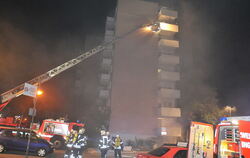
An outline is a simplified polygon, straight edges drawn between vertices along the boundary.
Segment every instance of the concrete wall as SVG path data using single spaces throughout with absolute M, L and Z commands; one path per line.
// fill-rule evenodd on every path
M 141 137 L 145 138 L 149 137 L 156 136 L 157 120 L 157 116 L 153 109 L 157 106 L 157 65 L 158 59 L 157 48 L 158 36 L 151 32 L 147 32 L 143 29 L 139 29 L 125 37 L 116 43 L 115 48 L 112 85 L 111 104 L 111 111 L 110 130 L 111 134 L 119 134 L 123 137 L 134 139 L 136 137 Z M 116 25 L 116 36 L 120 36 L 144 24 L 149 23 L 154 19 L 158 10 L 158 3 L 147 2 L 139 0 L 119 0 Z

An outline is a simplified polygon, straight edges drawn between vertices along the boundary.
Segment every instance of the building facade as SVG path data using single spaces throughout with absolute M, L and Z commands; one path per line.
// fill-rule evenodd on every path
M 115 37 L 122 37 L 114 44 L 111 66 L 112 64 L 112 77 L 110 76 L 112 90 L 109 91 L 111 108 L 110 127 L 110 132 L 114 134 L 120 134 L 123 138 L 132 140 L 136 138 L 147 139 L 156 138 L 159 143 L 175 143 L 181 135 L 181 126 L 178 122 L 178 118 L 181 117 L 181 111 L 178 107 L 178 100 L 181 96 L 178 87 L 178 83 L 180 79 L 180 69 L 179 71 L 180 58 L 176 51 L 179 46 L 179 42 L 176 38 L 176 34 L 180 31 L 177 22 L 178 15 L 177 11 L 168 8 L 159 2 L 139 0 L 118 0 L 115 24 Z
M 104 115 L 106 115 L 102 118 L 110 118 L 110 114 L 111 104 L 110 106 L 111 100 L 111 89 L 112 83 L 111 85 L 112 80 L 113 64 L 114 44 L 109 44 L 101 54 L 100 68 L 99 79 L 99 83 L 97 101 L 97 106 L 99 107 L 99 111 Z M 106 22 L 106 27 L 104 37 L 104 42 L 107 43 L 114 39 L 115 37 L 115 18 L 113 17 L 107 17 Z M 103 120 L 103 125 L 108 129 L 109 121 L 108 119 L 107 120 Z

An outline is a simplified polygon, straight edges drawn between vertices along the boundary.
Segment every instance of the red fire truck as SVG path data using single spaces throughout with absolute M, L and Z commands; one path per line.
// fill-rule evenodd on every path
M 55 148 L 57 149 L 61 148 L 64 144 L 66 137 L 72 129 L 76 128 L 77 129 L 81 127 L 84 127 L 84 124 L 80 123 L 73 122 L 67 123 L 69 122 L 64 122 L 64 120 L 60 120 L 46 119 L 45 121 L 44 119 L 40 127 L 37 132 L 42 138 L 47 140 L 53 143 Z
M 226 117 L 222 118 L 220 123 L 216 126 L 214 134 L 213 131 L 213 127 L 212 125 L 196 122 L 192 122 L 190 130 L 189 143 L 188 154 L 188 158 L 194 158 L 192 157 L 201 158 L 240 158 L 250 158 L 250 121 L 250 116 L 242 116 L 238 117 Z M 243 125 L 241 121 L 245 121 L 247 125 Z M 213 143 L 213 148 L 212 146 Z
M 224 121 L 217 125 L 215 132 L 214 150 L 214 154 L 219 158 L 237 158 L 240 156 L 239 147 L 240 139 L 239 134 L 238 125 L 233 123 L 229 121 Z
M 241 120 L 246 121 L 250 121 L 250 117 L 248 116 L 242 116 L 238 117 L 228 117 L 222 118 L 222 121 L 216 127 L 214 139 L 214 152 L 215 158 L 240 158 L 240 154 L 242 149 L 240 143 L 241 143 L 240 139 L 239 122 Z
M 16 127 L 21 127 L 25 128 L 28 127 L 28 120 L 27 118 L 23 118 L 20 116 L 16 116 L 14 117 L 0 117 L 0 126 Z

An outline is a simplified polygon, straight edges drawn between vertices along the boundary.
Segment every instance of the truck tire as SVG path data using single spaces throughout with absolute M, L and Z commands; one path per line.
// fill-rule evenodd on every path
M 56 136 L 51 138 L 51 144 L 52 142 L 55 149 L 60 149 L 64 146 L 65 140 L 60 136 Z

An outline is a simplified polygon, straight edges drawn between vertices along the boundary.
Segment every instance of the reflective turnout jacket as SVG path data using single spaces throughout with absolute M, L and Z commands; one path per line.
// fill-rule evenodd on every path
M 99 144 L 98 145 L 100 149 L 108 149 L 110 147 L 110 143 L 111 141 L 109 137 L 110 136 L 105 135 L 101 136 L 101 137 L 99 141 Z
M 72 146 L 76 141 L 77 137 L 77 133 L 75 133 L 71 132 L 66 138 L 66 142 L 65 143 L 67 147 L 72 147 Z
M 87 142 L 87 137 L 83 134 L 78 134 L 76 138 L 76 140 L 73 146 L 75 148 L 81 148 L 85 146 L 86 146 Z
M 123 142 L 121 138 L 115 138 L 113 142 L 112 143 L 112 144 L 115 150 L 116 149 L 122 150 L 123 148 Z

